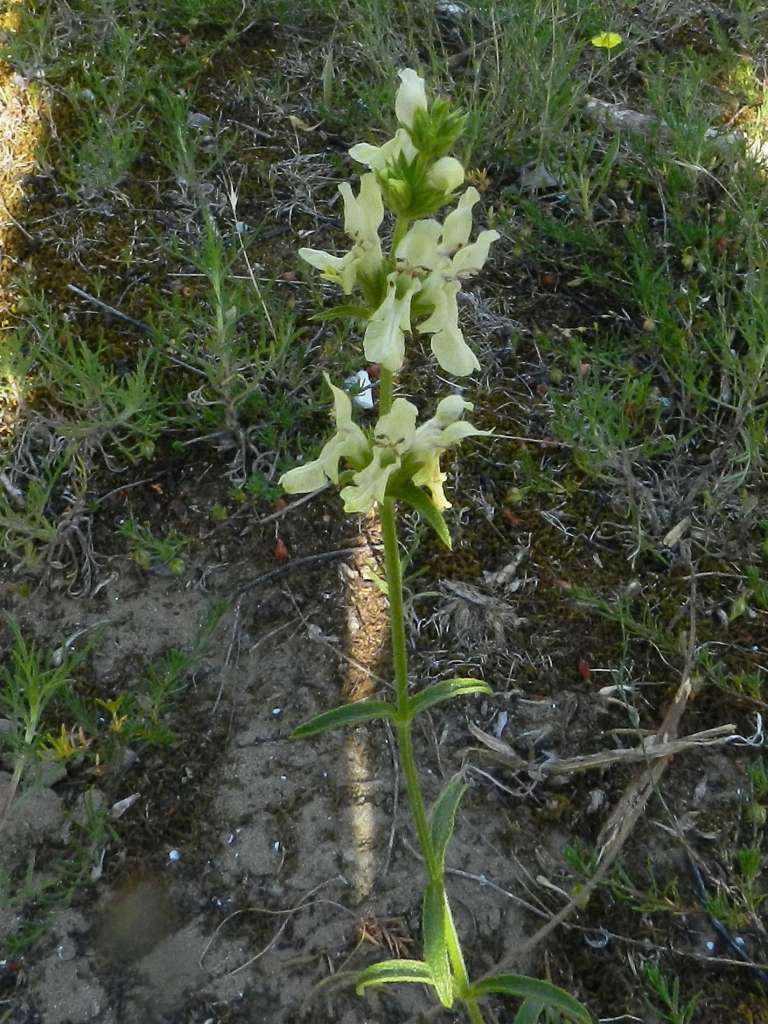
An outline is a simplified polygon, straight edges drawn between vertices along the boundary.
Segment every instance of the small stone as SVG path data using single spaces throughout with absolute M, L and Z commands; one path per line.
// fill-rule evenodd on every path
M 190 112 L 187 119 L 188 127 L 201 128 L 205 127 L 211 123 L 210 117 L 200 112 Z
M 69 961 L 74 959 L 76 955 L 76 948 L 74 943 L 71 939 L 67 938 L 58 945 L 56 949 L 56 953 L 58 958 L 63 961 Z

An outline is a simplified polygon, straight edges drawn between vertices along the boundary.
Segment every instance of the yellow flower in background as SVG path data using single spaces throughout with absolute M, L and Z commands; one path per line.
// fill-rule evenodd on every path
M 80 753 L 90 745 L 90 740 L 86 739 L 82 726 L 68 731 L 65 725 L 61 723 L 59 735 L 48 733 L 44 739 L 43 749 L 50 752 L 57 759 L 66 762 Z
M 612 49 L 624 42 L 622 36 L 617 33 L 611 32 L 603 32 L 592 37 L 591 44 L 598 48 Z

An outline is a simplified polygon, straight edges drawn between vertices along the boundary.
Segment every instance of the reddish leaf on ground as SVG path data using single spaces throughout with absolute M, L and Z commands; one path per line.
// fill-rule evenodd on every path
M 290 558 L 288 548 L 282 538 L 278 537 L 273 549 L 273 557 L 279 561 L 284 561 Z
M 503 508 L 501 514 L 503 519 L 510 527 L 520 527 L 524 521 L 510 509 L 508 508 Z

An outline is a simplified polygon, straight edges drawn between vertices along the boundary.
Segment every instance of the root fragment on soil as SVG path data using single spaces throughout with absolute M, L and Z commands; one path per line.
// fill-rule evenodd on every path
M 358 552 L 360 548 L 370 545 L 357 545 L 293 559 L 274 569 L 268 571 L 241 584 L 234 594 L 238 596 L 253 588 L 287 573 L 300 569 L 306 568 L 312 565 L 350 556 Z
M 608 767 L 615 764 L 641 763 L 646 764 L 652 759 L 668 757 L 697 747 L 727 744 L 736 733 L 735 724 L 725 724 L 677 739 L 659 740 L 658 734 L 643 739 L 639 747 L 635 748 L 600 751 L 590 754 L 564 758 L 552 756 L 541 762 L 526 762 L 507 744 L 497 739 L 470 723 L 470 732 L 489 749 L 472 748 L 483 754 L 488 754 L 517 771 L 524 771 L 536 778 L 555 775 L 566 775 Z
M 152 328 L 144 322 L 140 321 L 121 311 L 109 304 L 74 285 L 70 283 L 66 286 L 69 291 L 98 308 L 104 313 L 111 317 L 119 319 L 130 324 L 146 334 L 152 334 Z
M 324 888 L 334 883 L 345 883 L 344 877 L 337 875 L 320 883 L 305 893 L 293 907 L 279 910 L 262 907 L 250 907 L 235 911 L 227 916 L 217 927 L 202 949 L 198 962 L 200 967 L 204 968 L 204 962 L 217 937 L 226 925 L 237 917 L 247 913 L 257 913 L 275 916 L 283 915 L 284 919 L 268 943 L 248 960 L 227 972 L 223 977 L 230 977 L 246 969 L 270 951 L 280 939 L 292 916 L 300 911 L 321 905 L 328 905 L 355 918 L 353 911 L 336 901 L 325 899 L 313 900 L 313 896 Z

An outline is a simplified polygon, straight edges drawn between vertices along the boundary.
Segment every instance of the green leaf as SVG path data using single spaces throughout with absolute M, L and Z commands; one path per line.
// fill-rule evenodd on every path
M 429 985 L 433 985 L 432 976 L 428 966 L 422 961 L 402 959 L 394 959 L 369 966 L 359 974 L 356 983 L 356 993 L 361 996 L 367 987 L 395 983 L 415 983 Z
M 544 1004 L 537 1000 L 530 999 L 526 999 L 519 1009 L 514 1019 L 513 1024 L 539 1024 L 540 1016 L 544 1009 Z
M 457 697 L 475 693 L 491 694 L 493 692 L 490 686 L 483 681 L 470 678 L 453 678 L 429 686 L 412 696 L 409 702 L 409 714 L 412 718 L 435 704 L 450 700 Z
M 467 787 L 459 782 L 450 782 L 443 791 L 433 807 L 430 817 L 430 827 L 434 851 L 440 867 L 441 875 L 444 870 L 444 864 L 447 847 L 454 830 L 456 813 L 460 802 Z
M 314 321 L 329 321 L 346 318 L 366 319 L 370 314 L 371 310 L 368 307 L 354 304 L 341 304 L 316 314 L 310 318 Z
M 426 493 L 409 481 L 404 481 L 388 489 L 388 495 L 403 501 L 414 509 L 429 525 L 448 549 L 452 549 L 452 542 L 447 525 L 442 514 L 435 506 Z
M 425 890 L 423 908 L 423 936 L 424 954 L 439 1000 L 443 1006 L 450 1008 L 454 1002 L 453 982 L 449 962 L 446 935 L 445 897 L 442 880 L 430 882 Z
M 394 712 L 394 706 L 384 701 L 370 700 L 365 700 L 354 703 L 343 705 L 329 711 L 322 713 L 299 726 L 291 734 L 291 739 L 300 739 L 316 735 L 335 728 L 357 724 L 379 718 L 386 719 L 392 719 Z
M 493 977 L 477 982 L 470 987 L 470 996 L 476 998 L 495 993 L 531 1000 L 557 1010 L 579 1024 L 592 1024 L 591 1016 L 585 1007 L 565 991 L 547 982 L 523 976 L 505 974 Z

